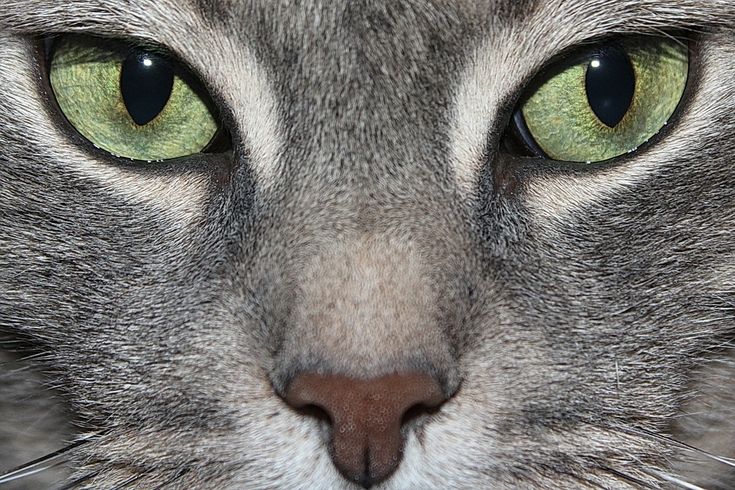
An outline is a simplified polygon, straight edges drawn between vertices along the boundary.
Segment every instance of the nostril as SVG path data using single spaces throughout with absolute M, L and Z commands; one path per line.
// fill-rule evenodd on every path
M 423 403 L 419 403 L 412 406 L 406 410 L 402 418 L 401 423 L 402 426 L 407 426 L 413 422 L 418 421 L 428 416 L 433 415 L 439 412 L 441 407 L 441 404 L 431 406 Z
M 293 407 L 300 415 L 315 419 L 326 424 L 331 425 L 332 421 L 329 414 L 326 410 L 319 406 L 314 404 L 308 404 L 301 407 Z
M 301 373 L 292 380 L 284 395 L 284 400 L 302 413 L 306 410 L 319 418 L 327 418 L 332 426 L 331 437 L 331 456 L 338 469 L 349 479 L 367 488 L 387 478 L 397 467 L 402 457 L 403 443 L 401 428 L 407 421 L 436 410 L 446 399 L 438 382 L 430 375 L 421 373 L 393 374 L 371 379 L 358 379 L 335 375 L 322 375 L 314 373 Z

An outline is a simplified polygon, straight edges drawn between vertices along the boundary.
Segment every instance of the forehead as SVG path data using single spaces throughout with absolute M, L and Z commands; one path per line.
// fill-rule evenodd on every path
M 491 16 L 499 20 L 511 20 L 532 12 L 538 4 L 543 4 L 538 0 L 357 0 L 338 0 L 326 2 L 311 0 L 296 2 L 283 0 L 190 0 L 190 6 L 204 17 L 214 21 L 236 21 L 244 22 L 264 14 L 292 25 L 311 25 L 338 24 L 346 28 L 356 28 L 365 21 L 387 21 L 391 18 L 404 20 L 413 19 L 417 21 L 448 16 L 472 18 Z M 402 28 L 407 31 L 422 25 L 403 24 Z
M 514 25 L 533 13 L 537 0 L 454 1 L 450 0 L 350 0 L 293 2 L 282 0 L 190 0 L 189 9 L 208 26 L 231 38 L 242 40 L 253 50 L 263 49 L 261 57 L 277 62 L 280 68 L 288 67 L 290 61 L 304 62 L 303 58 L 295 61 L 296 53 L 324 53 L 311 61 L 324 67 L 338 58 L 341 68 L 357 62 L 365 62 L 375 55 L 388 71 L 390 59 L 400 58 L 403 64 L 408 58 L 421 59 L 432 51 L 436 53 L 447 49 L 454 51 L 489 20 L 495 25 Z M 279 51 L 283 56 L 278 59 Z
M 567 24 L 572 21 L 589 20 L 574 27 L 591 30 L 592 35 L 599 31 L 614 29 L 628 21 L 641 30 L 671 29 L 688 24 L 692 27 L 708 24 L 726 25 L 735 16 L 735 6 L 719 0 L 550 0 L 335 0 L 331 1 L 309 0 L 295 2 L 287 0 L 189 0 L 184 4 L 167 0 L 143 0 L 143 3 L 167 3 L 172 10 L 187 9 L 214 24 L 224 25 L 236 30 L 264 24 L 276 29 L 295 29 L 302 35 L 310 33 L 347 33 L 358 34 L 372 28 L 378 33 L 387 28 L 394 35 L 399 36 L 422 30 L 430 30 L 451 24 L 460 28 L 476 25 L 486 28 L 524 24 L 531 18 L 536 23 Z

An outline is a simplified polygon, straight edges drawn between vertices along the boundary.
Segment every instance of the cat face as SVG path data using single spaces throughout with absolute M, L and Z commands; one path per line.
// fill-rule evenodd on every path
M 0 17 L 0 329 L 41 351 L 49 381 L 62 392 L 83 443 L 67 453 L 74 478 L 81 487 L 344 488 L 401 488 L 630 487 L 681 481 L 728 486 L 727 462 L 704 467 L 704 451 L 733 456 L 735 369 L 729 343 L 735 330 L 734 166 L 735 104 L 735 6 L 716 1 L 429 1 L 309 2 L 170 0 L 115 2 L 26 0 L 5 5 Z M 678 109 L 661 131 L 638 149 L 597 164 L 563 164 L 541 156 L 524 156 L 506 144 L 514 113 L 536 78 L 582 46 L 651 36 L 679 38 L 689 50 L 688 82 Z M 63 117 L 48 77 L 50 61 L 38 38 L 73 33 L 103 44 L 118 40 L 163 47 L 201 81 L 232 146 L 225 150 L 151 163 L 129 161 L 95 146 Z M 703 451 L 683 451 L 683 442 L 694 443 Z

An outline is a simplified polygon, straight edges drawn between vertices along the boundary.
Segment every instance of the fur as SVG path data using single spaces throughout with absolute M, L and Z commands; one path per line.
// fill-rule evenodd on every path
M 0 417 L 0 467 L 10 467 L 84 437 L 90 440 L 68 453 L 68 471 L 39 473 L 35 486 L 67 478 L 85 488 L 357 488 L 340 475 L 329 458 L 327 425 L 288 407 L 278 395 L 296 370 L 310 369 L 369 377 L 414 368 L 432 370 L 452 397 L 442 408 L 408 428 L 402 464 L 379 488 L 597 488 L 666 487 L 676 480 L 714 489 L 735 486 L 733 468 L 704 454 L 735 458 L 735 185 L 735 6 L 731 0 L 487 0 L 223 1 L 207 0 L 9 0 L 0 11 L 0 343 L 0 416 L 23 409 L 38 429 L 17 435 L 15 419 Z M 693 73 L 681 111 L 655 142 L 611 164 L 581 170 L 515 157 L 500 144 L 512 110 L 532 77 L 567 49 L 612 35 L 682 35 L 691 41 Z M 233 152 L 149 165 L 132 165 L 95 149 L 68 126 L 55 107 L 44 77 L 38 36 L 71 32 L 150 41 L 168 47 L 202 79 L 221 111 L 233 138 Z

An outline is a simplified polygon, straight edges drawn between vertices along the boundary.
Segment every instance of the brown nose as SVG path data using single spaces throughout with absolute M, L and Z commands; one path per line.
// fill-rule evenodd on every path
M 327 412 L 332 424 L 332 441 L 331 454 L 335 465 L 347 478 L 367 488 L 384 480 L 396 469 L 401 459 L 403 446 L 401 428 L 405 412 L 415 407 L 435 408 L 446 400 L 438 381 L 426 374 L 393 374 L 371 379 L 357 379 L 336 375 L 322 375 L 311 373 L 301 373 L 294 378 L 285 393 L 285 401 L 295 408 L 316 406 Z

